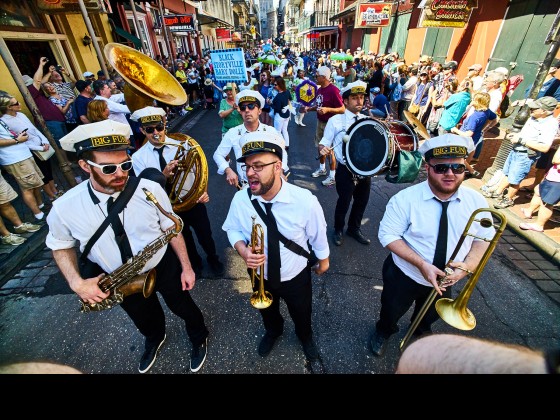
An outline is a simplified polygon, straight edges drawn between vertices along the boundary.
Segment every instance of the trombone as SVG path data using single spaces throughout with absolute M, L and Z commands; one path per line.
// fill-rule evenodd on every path
M 449 266 L 454 260 L 460 249 L 466 237 L 469 236 L 489 242 L 489 245 L 482 257 L 476 268 L 473 272 L 469 271 L 467 275 L 469 279 L 455 300 L 447 298 L 442 298 L 435 302 L 435 307 L 438 315 L 448 324 L 458 329 L 465 330 L 471 330 L 475 328 L 476 324 L 476 320 L 473 314 L 467 307 L 468 301 L 483 270 L 495 248 L 500 237 L 505 229 L 507 222 L 506 217 L 501 213 L 495 210 L 488 208 L 482 208 L 474 211 L 470 217 L 457 245 L 444 269 L 446 276 L 438 278 L 438 285 L 442 284 L 446 277 L 453 273 L 453 268 Z M 438 291 L 434 288 L 411 324 L 405 336 L 400 344 L 401 353 L 406 347 L 408 342 L 435 299 Z M 493 237 L 489 239 L 469 233 L 470 228 L 473 222 L 478 222 L 482 227 L 487 228 L 494 227 L 496 231 Z M 487 212 L 500 221 L 496 224 L 493 219 L 488 218 L 476 219 L 477 214 L 482 212 Z
M 251 280 L 253 291 L 255 288 L 255 281 L 257 276 L 259 281 L 258 290 L 252 293 L 250 300 L 252 306 L 258 309 L 263 309 L 267 308 L 271 305 L 273 300 L 272 295 L 270 292 L 264 290 L 264 263 L 258 267 L 260 271 L 257 275 L 257 268 L 252 268 L 251 275 Z M 262 254 L 264 246 L 264 232 L 262 227 L 260 224 L 256 224 L 256 215 L 252 216 L 252 221 L 251 244 L 252 252 L 258 254 Z

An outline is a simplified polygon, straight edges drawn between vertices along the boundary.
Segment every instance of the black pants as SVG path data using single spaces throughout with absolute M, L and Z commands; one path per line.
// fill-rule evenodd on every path
M 386 338 L 399 331 L 398 322 L 414 303 L 415 307 L 411 319 L 411 323 L 415 318 L 433 289 L 433 287 L 426 286 L 419 284 L 404 274 L 396 265 L 393 260 L 392 254 L 389 254 L 384 263 L 382 271 L 383 277 L 383 290 L 381 296 L 381 305 L 380 317 L 376 324 L 376 329 L 378 333 Z M 439 319 L 435 306 L 436 298 L 433 302 L 415 331 L 415 335 L 419 335 L 431 332 L 431 325 Z M 443 294 L 444 297 L 451 297 L 451 288 L 448 286 Z
M 205 204 L 201 203 L 196 203 L 190 210 L 178 213 L 184 223 L 183 234 L 186 244 L 189 259 L 193 267 L 202 268 L 202 258 L 198 252 L 191 229 L 195 232 L 198 241 L 207 256 L 207 261 L 210 263 L 218 262 L 218 258 L 216 251 L 216 246 L 212 234 L 210 222 Z
M 352 174 L 345 165 L 338 163 L 337 170 L 335 174 L 336 188 L 338 195 L 335 211 L 335 216 L 334 227 L 335 231 L 343 231 L 345 224 L 345 218 L 353 197 L 354 201 L 348 220 L 348 230 L 354 231 L 360 229 L 363 216 L 369 200 L 371 183 L 371 177 L 360 178 L 356 184 L 354 184 L 354 179 Z
M 193 347 L 197 347 L 204 342 L 209 333 L 204 321 L 203 315 L 188 291 L 183 291 L 180 280 L 181 270 L 181 265 L 172 247 L 169 245 L 161 261 L 156 267 L 156 282 L 155 291 L 160 293 L 169 309 L 175 314 L 184 320 L 186 331 Z M 146 342 L 152 344 L 159 343 L 165 335 L 165 315 L 157 294 L 154 292 L 150 297 L 146 298 L 140 293 L 130 295 L 125 298 L 121 305 L 139 330 L 146 338 Z
M 309 265 L 296 276 L 290 280 L 281 282 L 277 288 L 273 288 L 267 280 L 265 280 L 265 290 L 271 292 L 273 299 L 272 305 L 265 309 L 259 309 L 266 330 L 269 335 L 276 337 L 282 335 L 284 327 L 284 320 L 280 312 L 280 299 L 284 300 L 287 306 L 290 316 L 294 322 L 296 335 L 302 342 L 312 338 L 312 332 L 311 320 L 312 312 L 312 293 L 311 270 Z M 255 291 L 259 285 L 259 281 L 255 281 Z

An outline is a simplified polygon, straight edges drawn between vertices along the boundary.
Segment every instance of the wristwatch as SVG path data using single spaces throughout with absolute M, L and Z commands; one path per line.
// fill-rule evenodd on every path
M 20 143 L 18 139 L 15 137 L 14 138 L 14 139 L 17 145 L 18 144 Z

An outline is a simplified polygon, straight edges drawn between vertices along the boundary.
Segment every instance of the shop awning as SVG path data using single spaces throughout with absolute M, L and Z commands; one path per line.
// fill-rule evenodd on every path
M 207 13 L 197 12 L 197 18 L 201 26 L 202 25 L 212 25 L 213 27 L 224 28 L 233 28 L 233 25 L 232 25 L 225 21 L 209 14 Z
M 118 35 L 134 43 L 135 48 L 142 48 L 142 43 L 140 39 L 127 31 L 119 27 L 115 26 L 115 30 Z

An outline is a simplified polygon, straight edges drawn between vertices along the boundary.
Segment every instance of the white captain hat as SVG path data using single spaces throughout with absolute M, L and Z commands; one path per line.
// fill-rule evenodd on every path
M 251 102 L 258 103 L 261 109 L 264 107 L 265 103 L 264 97 L 258 92 L 250 89 L 245 90 L 241 91 L 236 95 L 235 100 L 237 105 L 242 102 Z
M 242 149 L 242 156 L 236 160 L 239 162 L 245 162 L 246 157 L 258 153 L 266 153 L 266 152 L 275 154 L 278 158 L 282 160 L 285 147 L 285 142 L 282 136 L 279 134 L 266 131 L 257 131 L 248 133 L 241 137 L 240 142 Z
M 76 128 L 60 139 L 60 144 L 65 151 L 77 153 L 79 155 L 85 151 L 91 150 L 108 151 L 113 151 L 133 149 L 130 143 L 130 125 L 121 123 L 109 119 L 107 120 L 81 125 Z
M 131 114 L 130 118 L 131 120 L 140 122 L 141 125 L 148 125 L 156 123 L 163 122 L 163 117 L 166 117 L 166 112 L 162 108 L 150 106 L 148 106 L 137 110 Z
M 367 84 L 364 82 L 359 80 L 352 83 L 347 84 L 346 86 L 341 89 L 341 94 L 343 98 L 348 98 L 350 95 L 355 94 L 365 94 L 366 92 Z
M 462 158 L 466 158 L 475 148 L 472 138 L 449 133 L 428 139 L 422 144 L 418 150 L 424 155 L 424 159 L 427 161 L 432 158 L 454 158 L 458 157 Z

